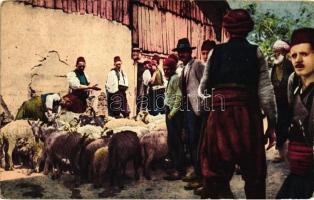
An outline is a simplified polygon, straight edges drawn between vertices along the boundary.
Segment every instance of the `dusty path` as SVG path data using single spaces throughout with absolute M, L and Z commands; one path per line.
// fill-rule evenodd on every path
M 181 181 L 167 181 L 163 180 L 164 173 L 160 170 L 157 170 L 152 173 L 153 177 L 151 181 L 147 181 L 142 176 L 139 182 L 135 182 L 132 180 L 128 180 L 124 190 L 118 193 L 114 193 L 106 191 L 103 189 L 94 189 L 91 184 L 83 184 L 78 188 L 74 188 L 73 183 L 73 176 L 69 175 L 65 175 L 59 180 L 52 180 L 48 177 L 41 174 L 33 174 L 27 177 L 25 169 L 16 169 L 15 171 L 7 172 L 0 169 L 0 194 L 2 198 L 14 198 L 18 199 L 23 198 L 86 198 L 167 198 L 189 198 L 187 199 L 199 198 L 199 196 L 195 196 L 192 191 L 187 191 L 182 188 L 186 184 Z M 276 194 L 280 187 L 287 173 L 287 167 L 285 163 L 275 164 L 269 161 L 274 157 L 276 152 L 274 148 L 267 152 L 268 173 L 267 180 L 267 198 L 275 198 Z M 232 180 L 231 185 L 235 198 L 245 198 L 241 176 L 235 175 Z

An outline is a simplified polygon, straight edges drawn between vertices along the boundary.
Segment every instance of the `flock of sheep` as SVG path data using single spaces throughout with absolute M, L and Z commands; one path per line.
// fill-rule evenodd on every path
M 21 161 L 30 168 L 30 172 L 41 172 L 46 175 L 50 175 L 52 179 L 58 179 L 66 170 L 75 176 L 75 182 L 77 186 L 83 182 L 92 182 L 95 187 L 100 187 L 107 183 L 111 186 L 123 186 L 123 179 L 126 174 L 127 163 L 132 162 L 134 169 L 134 176 L 137 181 L 140 176 L 138 170 L 141 168 L 146 179 L 151 179 L 150 169 L 152 161 L 164 158 L 167 153 L 167 134 L 164 115 L 143 117 L 137 121 L 132 119 L 115 119 L 111 118 L 106 122 L 103 120 L 97 120 L 94 116 L 80 115 L 70 112 L 66 112 L 61 115 L 56 117 L 51 124 L 45 124 L 39 121 L 19 120 L 12 121 L 0 129 L 0 152 L 1 166 L 7 170 L 14 170 L 14 162 Z

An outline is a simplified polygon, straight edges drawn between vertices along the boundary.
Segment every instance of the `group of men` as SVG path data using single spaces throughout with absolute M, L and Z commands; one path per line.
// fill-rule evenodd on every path
M 169 83 L 166 89 L 166 119 L 168 134 L 169 158 L 174 166 L 174 170 L 164 179 L 171 180 L 181 179 L 189 182 L 184 189 L 194 189 L 195 193 L 205 198 L 233 198 L 229 185 L 235 169 L 235 165 L 239 166 L 245 185 L 244 189 L 247 198 L 266 198 L 266 178 L 267 170 L 264 144 L 268 144 L 267 150 L 277 143 L 277 147 L 280 153 L 275 162 L 283 160 L 285 156 L 285 143 L 289 140 L 288 155 L 290 173 L 278 193 L 276 198 L 310 198 L 313 193 L 313 168 L 314 100 L 314 28 L 304 28 L 295 30 L 292 35 L 290 43 L 279 40 L 273 46 L 275 58 L 270 73 L 265 59 L 258 46 L 250 44 L 246 39 L 247 35 L 253 28 L 254 24 L 248 12 L 242 9 L 230 10 L 223 18 L 223 34 L 226 39 L 224 43 L 215 46 L 208 54 L 206 66 L 199 60 L 192 58 L 192 48 L 187 38 L 180 39 L 175 50 L 182 64 L 180 66 L 171 54 L 164 62 L 164 70 Z M 182 134 L 182 123 L 186 134 L 186 143 L 190 156 L 194 172 L 186 175 L 184 145 Z M 261 109 L 266 114 L 268 127 L 264 134 L 263 127 L 263 119 Z M 290 52 L 290 61 L 287 56 Z
M 266 177 L 267 171 L 265 151 L 264 145 L 268 143 L 268 149 L 275 144 L 277 134 L 277 147 L 280 153 L 277 161 L 284 160 L 285 141 L 289 140 L 288 155 L 290 173 L 278 194 L 277 198 L 311 198 L 313 191 L 313 145 L 314 123 L 314 28 L 304 28 L 293 31 L 290 43 L 278 40 L 273 47 L 275 56 L 274 65 L 270 73 L 265 58 L 258 46 L 250 44 L 246 39 L 249 32 L 253 30 L 254 23 L 247 11 L 242 9 L 229 10 L 223 18 L 222 33 L 226 41 L 217 45 L 211 41 L 205 41 L 202 46 L 203 61 L 193 58 L 192 53 L 194 48 L 186 37 L 179 40 L 173 54 L 169 55 L 163 62 L 163 71 L 158 67 L 160 58 L 156 55 L 150 60 L 146 60 L 137 74 L 138 87 L 137 94 L 137 113 L 141 111 L 143 103 L 147 100 L 147 107 L 150 114 L 165 113 L 168 136 L 168 145 L 169 151 L 167 160 L 172 164 L 173 168 L 164 179 L 177 180 L 181 179 L 188 182 L 184 189 L 192 189 L 204 198 L 233 198 L 229 183 L 238 164 L 245 184 L 244 190 L 247 198 L 266 198 Z M 53 109 L 53 99 L 61 101 L 60 105 L 71 111 L 80 112 L 86 108 L 86 100 L 91 90 L 101 90 L 96 84 L 90 84 L 88 77 L 84 72 L 86 63 L 83 57 L 78 57 L 76 64 L 76 69 L 67 76 L 70 88 L 70 93 L 62 98 L 51 94 L 44 95 L 36 99 L 35 105 L 45 102 L 46 108 Z M 128 88 L 128 78 L 121 68 L 122 62 L 118 55 L 114 59 L 114 67 L 108 74 L 105 88 L 107 92 L 109 116 L 118 117 L 129 117 L 130 111 L 127 101 L 126 92 Z M 186 149 L 189 153 L 190 162 L 193 167 L 193 171 L 187 174 L 186 161 Z M 268 127 L 264 134 L 263 125 L 262 109 L 266 116 Z M 18 111 L 17 119 L 21 117 L 27 106 Z M 287 57 L 290 52 L 290 61 Z

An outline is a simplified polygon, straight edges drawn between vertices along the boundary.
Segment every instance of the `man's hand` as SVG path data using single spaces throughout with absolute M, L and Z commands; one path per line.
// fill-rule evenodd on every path
M 169 114 L 167 114 L 167 119 L 170 120 L 174 117 L 173 116 Z
M 97 90 L 97 91 L 102 89 L 98 87 L 98 84 L 96 84 L 92 86 L 89 88 L 93 90 Z
M 267 150 L 271 149 L 274 145 L 275 147 L 276 141 L 275 129 L 271 127 L 268 127 L 264 136 L 264 144 L 266 145 L 268 142 L 268 145 L 266 149 Z

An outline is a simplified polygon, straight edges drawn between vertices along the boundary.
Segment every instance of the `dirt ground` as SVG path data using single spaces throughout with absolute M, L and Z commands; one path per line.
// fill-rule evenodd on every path
M 183 188 L 186 183 L 181 181 L 169 181 L 163 180 L 164 172 L 161 170 L 152 171 L 152 180 L 148 181 L 142 177 L 137 183 L 132 179 L 126 181 L 125 187 L 122 191 L 113 193 L 103 188 L 97 189 L 93 188 L 92 184 L 84 184 L 76 188 L 74 187 L 73 176 L 65 173 L 59 180 L 52 180 L 49 177 L 42 174 L 37 174 L 27 175 L 27 170 L 22 168 L 11 171 L 5 171 L 0 168 L 0 198 L 11 199 L 48 198 L 52 198 L 56 199 L 61 198 L 115 198 L 149 198 L 147 199 L 156 198 L 160 199 L 171 198 L 190 199 L 201 198 L 193 194 L 193 191 L 187 191 Z M 267 198 L 275 198 L 276 195 L 288 172 L 287 165 L 286 163 L 272 163 L 271 161 L 277 153 L 275 149 L 273 148 L 267 152 L 268 177 L 267 175 Z M 234 175 L 234 176 L 231 182 L 231 187 L 236 199 L 237 198 L 245 198 L 244 189 L 243 190 L 244 183 L 242 180 L 240 175 Z M 128 172 L 129 176 L 133 175 L 132 171 Z

